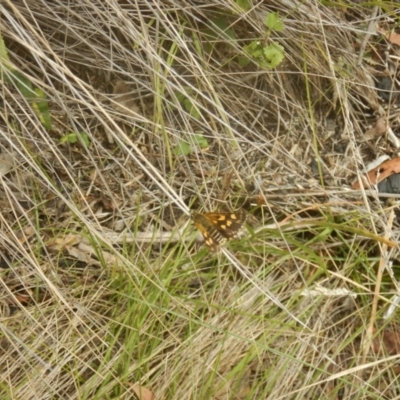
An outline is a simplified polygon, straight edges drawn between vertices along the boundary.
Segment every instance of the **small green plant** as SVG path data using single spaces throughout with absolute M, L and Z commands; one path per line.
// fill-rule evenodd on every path
M 249 11 L 250 10 L 252 6 L 250 2 L 250 0 L 234 0 L 235 4 L 242 10 L 245 12 Z
M 244 55 L 239 57 L 239 65 L 245 66 L 254 60 L 262 69 L 269 69 L 277 67 L 281 63 L 284 58 L 284 48 L 276 42 L 267 43 L 269 39 L 270 34 L 272 31 L 279 32 L 284 29 L 283 23 L 278 13 L 271 13 L 266 16 L 265 24 L 267 29 L 264 38 L 252 41 L 249 45 L 243 47 Z
M 185 93 L 181 92 L 176 92 L 176 96 L 179 102 L 189 114 L 193 117 L 197 119 L 200 119 L 200 114 L 198 109 L 192 101 L 192 96 L 191 98 L 192 89 L 188 88 Z
M 68 134 L 63 136 L 60 140 L 61 143 L 65 143 L 74 144 L 78 142 L 82 144 L 86 147 L 89 147 L 90 143 L 90 141 L 89 137 L 86 132 L 83 131 L 78 133 L 72 132 Z
M 5 43 L 1 35 L 0 36 L 0 80 L 8 84 L 13 85 L 30 104 L 46 130 L 50 130 L 52 125 L 51 117 L 48 106 L 48 100 L 46 94 L 39 88 L 34 86 L 31 81 L 24 76 L 21 72 L 12 67 L 12 66 Z
M 178 144 L 174 148 L 174 154 L 177 156 L 185 155 L 186 156 L 198 149 L 204 149 L 208 147 L 209 146 L 208 142 L 204 136 L 200 134 L 193 134 L 188 137 L 188 141 L 184 140 L 180 140 Z
M 203 46 L 203 50 L 210 56 L 219 44 L 223 43 L 225 48 L 230 46 L 234 50 L 237 46 L 236 44 L 238 40 L 234 31 L 226 17 L 218 17 L 210 20 L 208 27 L 203 32 L 205 40 Z M 197 42 L 198 38 L 194 32 L 193 37 L 194 42 Z

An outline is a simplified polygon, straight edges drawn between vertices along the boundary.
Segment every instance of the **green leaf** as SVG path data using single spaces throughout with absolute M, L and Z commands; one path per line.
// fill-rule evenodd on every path
M 37 88 L 34 91 L 37 96 L 36 100 L 32 101 L 32 106 L 39 118 L 42 124 L 45 128 L 45 129 L 50 130 L 52 125 L 52 121 L 48 106 L 48 102 L 47 98 L 45 94 L 41 89 Z
M 200 134 L 192 134 L 189 138 L 191 143 L 195 146 L 197 145 L 199 147 L 203 149 L 208 148 L 209 146 L 207 139 L 202 135 Z
M 34 87 L 29 79 L 26 78 L 24 74 L 12 68 L 5 43 L 3 38 L 0 34 L 0 77 L 3 82 L 14 85 L 14 87 L 18 89 L 21 94 L 31 105 L 43 125 L 47 130 L 51 130 L 52 122 L 48 106 L 48 101 L 44 92 L 39 88 Z
M 273 13 L 269 13 L 266 18 L 265 23 L 268 29 L 278 32 L 280 32 L 284 29 L 284 25 L 279 15 L 280 14 L 275 12 Z
M 274 68 L 281 63 L 285 56 L 283 47 L 276 43 L 272 43 L 267 46 L 263 46 L 260 41 L 252 41 L 248 46 L 243 47 L 243 51 L 249 55 L 250 59 L 253 59 L 260 67 L 265 68 Z M 246 59 L 245 55 L 240 57 L 238 62 L 242 65 L 246 65 L 251 61 Z
M 245 12 L 249 11 L 250 10 L 252 6 L 249 0 L 235 0 L 235 4 Z
M 215 37 L 221 37 L 226 40 L 231 41 L 231 40 L 236 41 L 237 39 L 235 33 L 232 28 L 229 27 L 229 24 L 226 18 L 216 18 L 212 20 L 212 25 L 216 26 L 215 33 Z
M 277 67 L 281 63 L 284 58 L 284 51 L 283 47 L 276 43 L 271 43 L 270 45 L 264 48 L 264 60 L 269 68 L 273 68 Z
M 238 58 L 238 62 L 240 66 L 244 66 L 243 67 L 248 65 L 251 61 L 251 59 L 250 58 L 246 56 L 240 55 Z
M 192 102 L 190 98 L 186 98 L 183 102 L 184 107 L 188 113 L 192 116 L 197 119 L 200 119 L 200 114 L 198 110 L 194 104 Z
M 248 54 L 252 56 L 254 58 L 261 57 L 263 54 L 263 47 L 260 42 L 259 40 L 254 40 L 256 41 L 252 41 L 249 45 L 243 47 L 243 51 Z
M 1 65 L 3 65 L 3 61 L 10 61 L 9 58 L 6 46 L 4 40 L 1 34 L 0 36 L 0 57 Z
M 8 53 L 3 37 L 0 34 L 0 68 L 1 78 L 7 83 L 12 83 L 19 89 L 21 93 L 25 98 L 29 99 L 36 96 L 31 83 L 22 73 L 12 68 Z
M 191 148 L 190 144 L 182 140 L 174 148 L 174 154 L 177 156 L 185 155 L 186 156 L 190 154 L 191 152 Z
M 196 150 L 196 148 L 204 149 L 209 147 L 208 141 L 207 140 L 203 135 L 199 134 L 191 134 L 188 139 L 188 141 L 182 140 L 178 143 L 178 145 L 174 147 L 174 154 L 177 156 L 184 155 L 186 156 Z
M 0 34 L 0 79 L 6 83 L 10 83 L 11 81 L 10 77 L 9 76 L 9 67 L 10 61 L 5 43 L 3 38 Z
M 86 147 L 89 147 L 90 143 L 90 141 L 89 137 L 86 132 L 82 131 L 81 133 L 80 131 L 80 137 L 83 143 Z
M 179 102 L 188 113 L 192 116 L 197 119 L 200 119 L 201 115 L 197 108 L 192 101 L 190 95 L 192 91 L 190 88 L 187 90 L 187 94 L 185 93 L 180 92 L 176 92 L 176 96 Z
M 16 86 L 24 98 L 30 101 L 34 100 L 37 96 L 33 88 L 31 81 L 24 76 L 21 72 L 17 71 L 10 71 L 10 77 L 15 86 Z
M 63 136 L 60 140 L 61 143 L 67 143 L 74 144 L 78 142 L 81 142 L 87 148 L 90 144 L 90 140 L 86 132 L 83 131 L 78 133 L 72 132 L 68 134 Z

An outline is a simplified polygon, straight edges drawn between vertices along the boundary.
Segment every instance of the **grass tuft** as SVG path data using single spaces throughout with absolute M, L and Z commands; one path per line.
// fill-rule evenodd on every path
M 397 286 L 396 255 L 396 223 L 390 216 L 392 205 L 347 189 L 367 158 L 390 145 L 380 136 L 367 143 L 363 136 L 382 107 L 374 82 L 378 71 L 386 71 L 378 36 L 367 33 L 371 15 L 390 28 L 397 10 L 391 1 L 380 5 L 379 14 L 372 4 L 319 2 L 193 1 L 179 2 L 25 1 L 15 0 L 0 4 L 0 74 L 1 78 L 0 129 L 1 228 L 0 235 L 0 399 L 132 399 L 140 386 L 161 399 L 331 399 L 335 398 L 386 399 L 398 398 L 396 357 L 398 353 L 397 316 L 384 317 Z M 219 252 L 210 252 L 190 220 L 190 211 L 223 211 L 243 208 L 249 216 L 246 229 Z M 397 121 L 395 108 L 386 112 L 389 121 Z

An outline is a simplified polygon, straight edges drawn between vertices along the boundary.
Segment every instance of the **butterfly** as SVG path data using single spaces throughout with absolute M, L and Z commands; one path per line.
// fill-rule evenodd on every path
M 217 252 L 221 246 L 229 239 L 237 237 L 239 232 L 245 223 L 247 218 L 247 214 L 244 210 L 240 209 L 233 212 L 210 212 L 204 213 L 192 212 L 191 216 L 194 224 L 204 237 L 205 243 L 211 251 Z

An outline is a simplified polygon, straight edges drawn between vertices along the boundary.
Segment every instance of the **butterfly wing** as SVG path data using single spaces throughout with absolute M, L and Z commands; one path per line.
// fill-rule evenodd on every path
M 234 212 L 214 213 L 201 213 L 193 212 L 192 215 L 193 222 L 202 234 L 206 244 L 212 251 L 216 251 L 229 239 L 236 237 L 246 221 L 247 217 L 245 210 L 239 210 Z

